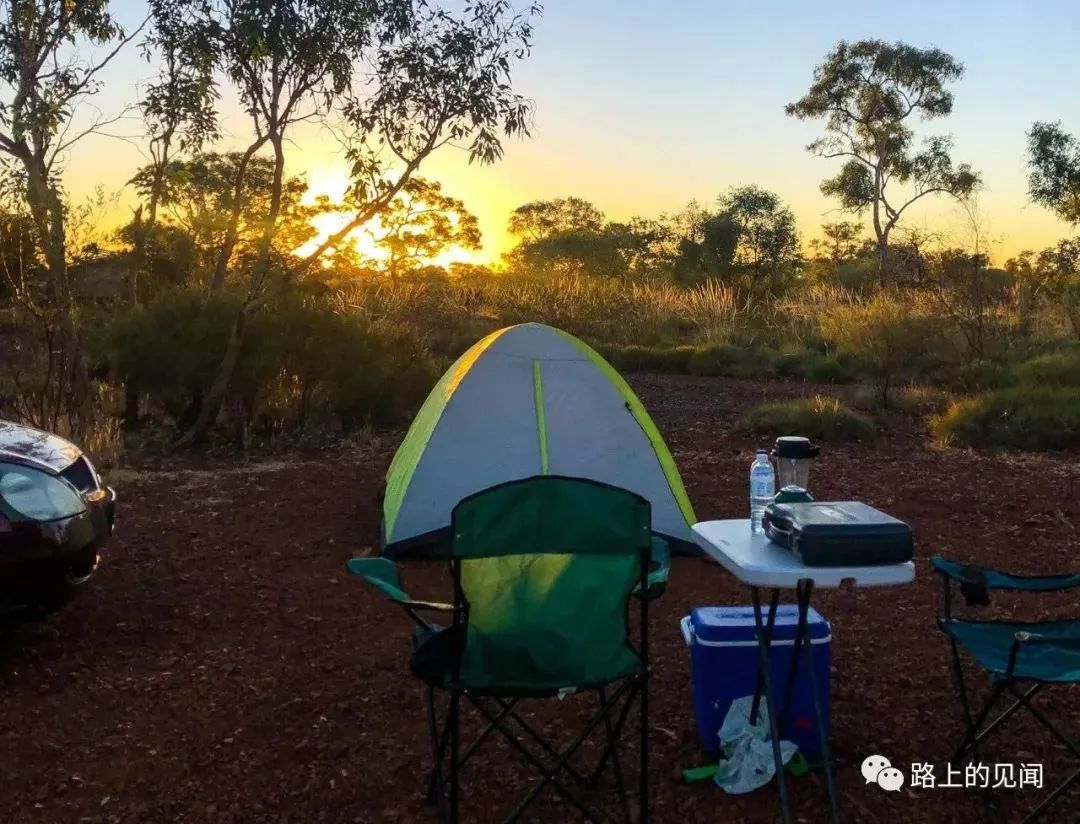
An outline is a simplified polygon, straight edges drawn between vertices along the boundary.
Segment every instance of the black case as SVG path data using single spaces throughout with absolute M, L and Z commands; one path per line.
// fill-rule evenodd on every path
M 764 531 L 771 541 L 790 550 L 808 566 L 866 566 L 896 564 L 911 560 L 913 555 L 913 539 L 910 527 L 905 523 L 862 502 L 837 502 L 774 503 L 767 506 L 763 516 Z

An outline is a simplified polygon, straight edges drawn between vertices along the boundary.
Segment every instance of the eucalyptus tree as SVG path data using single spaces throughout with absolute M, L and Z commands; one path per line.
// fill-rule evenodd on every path
M 67 215 L 60 179 L 69 151 L 81 140 L 117 120 L 121 114 L 88 116 L 86 103 L 101 89 L 101 72 L 142 27 L 126 34 L 110 13 L 107 0 L 0 0 L 0 154 L 10 178 L 17 182 L 31 218 L 44 265 L 47 305 L 38 305 L 33 313 L 51 328 L 46 336 L 48 373 L 41 425 L 56 427 L 64 414 L 73 430 L 83 430 L 89 423 L 90 404 L 89 385 L 81 339 L 81 325 L 67 266 Z
M 430 153 L 452 142 L 465 150 L 471 162 L 491 163 L 502 155 L 501 136 L 527 135 L 531 104 L 511 89 L 511 66 L 528 54 L 537 5 L 516 13 L 507 0 L 468 0 L 456 12 L 424 0 L 196 0 L 220 72 L 235 90 L 251 125 L 251 136 L 236 173 L 233 214 L 210 281 L 211 296 L 223 290 L 238 235 L 246 165 L 265 147 L 273 153 L 273 175 L 268 212 L 247 277 L 246 298 L 233 323 L 221 365 L 195 422 L 179 441 L 182 446 L 202 438 L 213 424 L 230 387 L 250 317 L 283 287 L 301 277 L 318 260 L 348 242 L 349 236 L 389 206 Z M 302 260 L 278 260 L 271 257 L 281 207 L 287 140 L 296 124 L 333 115 L 350 164 L 351 184 L 344 204 L 351 216 Z
M 870 209 L 877 250 L 879 281 L 886 277 L 890 234 L 909 207 L 929 195 L 944 194 L 964 200 L 980 185 L 980 177 L 967 163 L 953 164 L 951 138 L 940 136 L 927 138 L 921 147 L 916 146 L 912 123 L 917 118 L 928 120 L 944 117 L 952 111 L 954 97 L 947 85 L 963 76 L 963 65 L 947 53 L 937 48 L 921 49 L 902 43 L 865 40 L 849 43 L 841 40 L 816 69 L 810 89 L 801 99 L 786 106 L 786 113 L 799 119 L 823 119 L 827 134 L 806 147 L 816 157 L 846 159 L 838 174 L 820 184 L 823 194 L 838 198 L 844 210 L 860 213 Z
M 177 156 L 194 151 L 219 136 L 219 123 L 215 106 L 218 96 L 211 32 L 202 23 L 203 17 L 199 12 L 200 5 L 181 0 L 152 0 L 149 4 L 151 24 L 149 33 L 142 45 L 142 51 L 147 60 L 158 64 L 158 75 L 145 89 L 140 101 L 150 164 L 140 171 L 137 186 L 145 196 L 145 216 L 141 206 L 136 210 L 132 226 L 133 263 L 129 276 L 130 299 L 133 304 L 138 302 L 138 280 L 149 264 L 148 248 L 154 237 L 158 220 L 158 212 L 167 184 L 167 174 Z
M 1080 140 L 1064 131 L 1060 123 L 1036 122 L 1028 134 L 1029 162 L 1029 194 L 1033 201 L 1050 209 L 1067 223 L 1073 226 L 1080 226 Z

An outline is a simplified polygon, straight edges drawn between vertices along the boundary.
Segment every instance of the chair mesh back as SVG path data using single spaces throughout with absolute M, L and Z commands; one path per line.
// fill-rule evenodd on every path
M 502 485 L 467 498 L 455 508 L 453 518 L 453 554 L 459 569 L 461 590 L 468 607 L 468 625 L 460 672 L 460 682 L 472 688 L 540 693 L 570 687 L 604 683 L 640 669 L 640 660 L 629 643 L 627 613 L 630 594 L 639 582 L 649 551 L 651 530 L 649 502 L 628 491 L 585 480 L 545 476 Z

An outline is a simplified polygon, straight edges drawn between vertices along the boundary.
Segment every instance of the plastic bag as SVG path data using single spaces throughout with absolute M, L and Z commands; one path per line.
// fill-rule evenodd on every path
M 768 711 L 763 698 L 760 704 L 756 723 L 751 726 L 749 718 L 753 700 L 751 696 L 745 696 L 735 700 L 729 709 L 719 731 L 720 747 L 725 758 L 721 763 L 713 781 L 728 794 L 742 794 L 751 792 L 767 784 L 775 776 L 776 769 L 771 741 Z M 797 747 L 793 742 L 780 740 L 781 763 L 787 764 L 796 753 Z

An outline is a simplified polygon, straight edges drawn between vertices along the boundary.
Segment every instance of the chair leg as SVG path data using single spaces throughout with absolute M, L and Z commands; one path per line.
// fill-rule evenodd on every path
M 595 817 L 584 804 L 576 792 L 571 791 L 556 777 L 560 770 L 564 769 L 568 760 L 603 720 L 603 716 L 610 711 L 626 693 L 632 691 L 635 682 L 631 681 L 622 684 L 603 710 L 592 718 L 571 743 L 561 751 L 555 763 L 548 765 L 544 765 L 503 727 L 498 727 L 507 737 L 511 744 L 536 768 L 542 773 L 542 778 L 519 803 L 511 814 L 504 821 L 508 824 L 518 820 L 532 801 L 536 798 L 546 785 L 550 783 L 557 792 L 572 803 L 587 821 L 596 821 Z M 625 702 L 615 725 L 616 738 L 620 734 L 628 715 L 631 702 Z
M 460 691 L 452 690 L 450 698 L 450 705 L 448 715 L 448 722 L 450 770 L 449 803 L 449 824 L 456 824 L 459 820 L 459 737 Z
M 435 690 L 430 685 L 427 689 L 427 708 L 428 722 L 433 754 L 432 769 L 429 780 L 425 803 L 430 805 L 439 802 L 442 788 L 442 750 L 435 709 Z
M 973 750 L 991 729 L 996 726 L 1008 716 L 1015 706 L 1001 716 L 981 734 L 979 730 L 1003 691 L 1004 687 L 1003 683 L 999 682 L 994 684 L 990 697 L 976 719 L 970 724 L 960 745 L 949 760 L 950 764 L 966 757 L 969 750 Z
M 974 720 L 971 710 L 958 646 L 955 640 L 950 638 L 950 644 L 952 653 L 960 703 L 962 708 L 965 725 L 965 741 L 969 736 L 974 738 Z
M 1074 784 L 1080 782 L 1080 770 L 1076 770 L 1073 774 L 1063 781 L 1059 786 L 1022 820 L 1021 824 L 1029 824 L 1041 817 L 1044 812 Z
M 649 676 L 647 669 L 642 677 L 640 704 L 640 744 L 639 787 L 639 821 L 643 824 L 648 821 L 648 766 L 649 762 L 648 749 L 648 698 Z
M 1020 693 L 1014 685 L 1010 685 L 1009 690 L 1016 699 L 1016 706 L 1022 705 L 1030 711 L 1040 723 L 1076 757 L 1080 759 L 1080 745 L 1056 728 L 1044 712 L 1033 704 L 1031 698 L 1037 687 L 1043 686 L 1039 684 L 1024 693 Z M 1038 818 L 1059 798 L 1074 784 L 1080 781 L 1080 768 L 1069 776 L 1032 810 L 1023 820 L 1024 824 L 1034 821 Z

